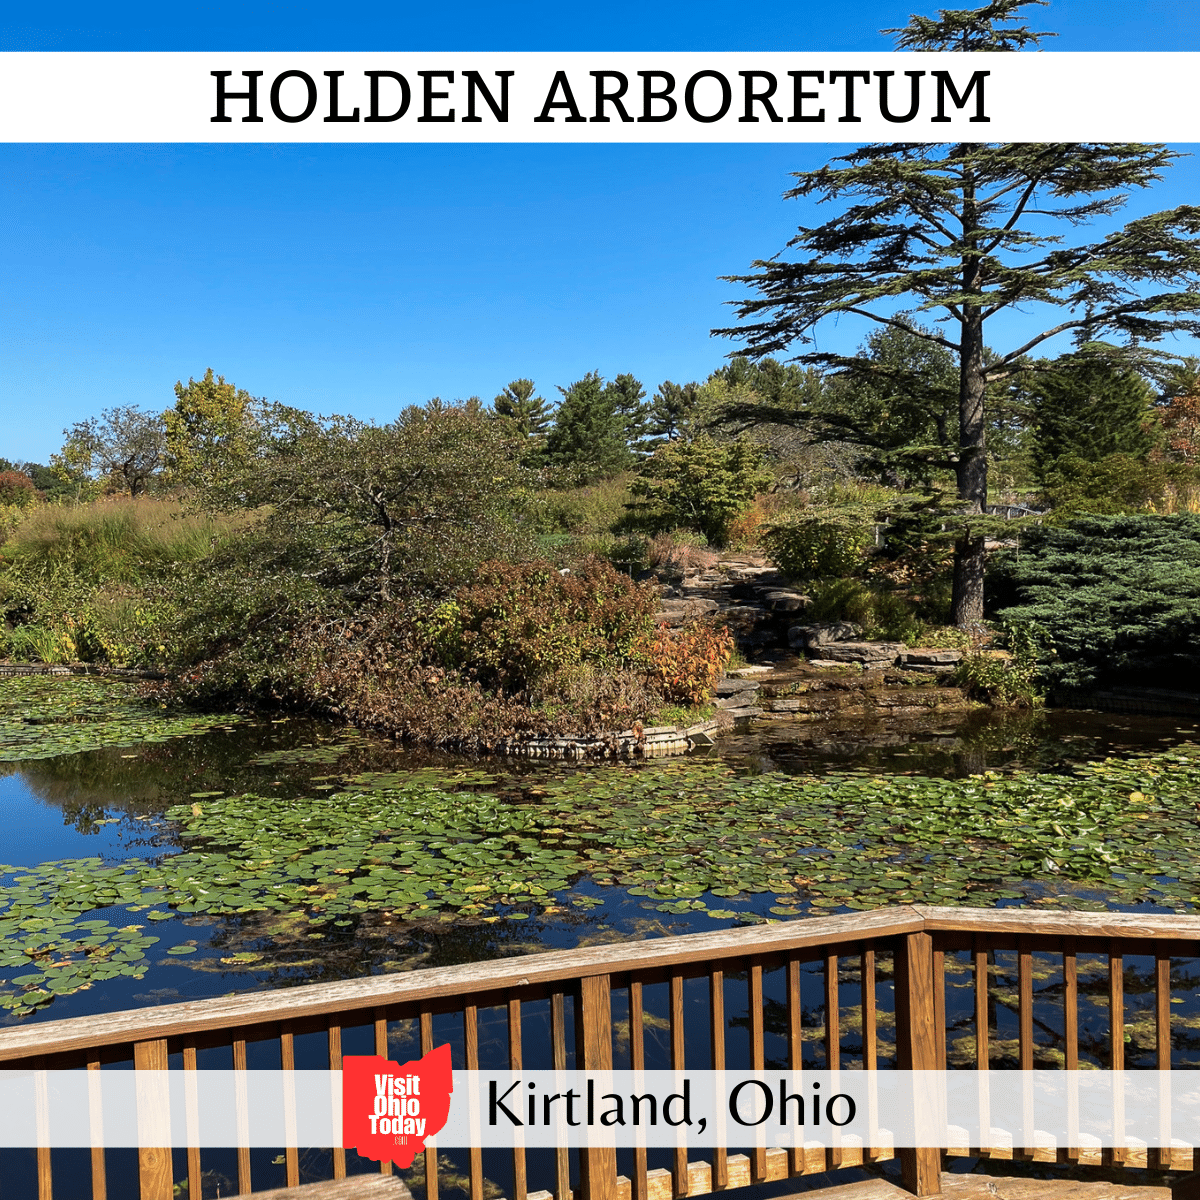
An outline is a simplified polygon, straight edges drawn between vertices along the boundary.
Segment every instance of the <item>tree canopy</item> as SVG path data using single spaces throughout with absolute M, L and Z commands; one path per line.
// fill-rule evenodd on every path
M 1200 207 L 1186 205 L 1144 216 L 1095 239 L 1068 240 L 1067 232 L 1118 213 L 1132 189 L 1150 188 L 1178 155 L 1161 145 L 1114 143 L 1000 144 L 885 143 L 863 146 L 815 171 L 797 173 L 787 198 L 833 204 L 839 210 L 821 225 L 801 227 L 783 255 L 756 261 L 750 273 L 725 277 L 756 293 L 735 303 L 740 324 L 714 331 L 743 341 L 747 356 L 761 357 L 799 348 L 794 362 L 846 370 L 851 357 L 814 347 L 815 331 L 827 319 L 853 314 L 881 326 L 908 330 L 953 355 L 959 369 L 957 425 L 950 447 L 960 511 L 955 559 L 953 620 L 964 627 L 983 618 L 984 514 L 988 498 L 986 389 L 1018 372 L 1026 355 L 1057 335 L 1073 334 L 1080 342 L 1109 341 L 1113 357 L 1131 365 L 1147 360 L 1149 345 L 1177 332 L 1200 334 Z M 1030 0 L 996 0 L 976 10 L 944 10 L 938 19 L 912 17 L 897 42 L 908 49 L 1022 49 L 1041 37 L 1013 23 Z M 992 356 L 985 353 L 984 336 L 996 317 L 1017 308 L 1050 310 L 1038 331 L 1015 336 Z

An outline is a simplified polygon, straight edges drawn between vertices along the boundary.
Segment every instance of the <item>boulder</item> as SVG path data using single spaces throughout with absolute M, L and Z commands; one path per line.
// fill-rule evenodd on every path
M 962 651 L 953 649 L 929 648 L 911 648 L 902 655 L 902 665 L 909 668 L 951 669 L 959 664 L 963 657 Z
M 789 628 L 788 633 L 789 644 L 792 648 L 805 649 L 819 649 L 834 643 L 850 642 L 856 638 L 861 637 L 862 629 L 853 623 L 844 621 L 808 625 L 796 625 Z
M 757 680 L 750 678 L 743 678 L 725 677 L 717 682 L 714 693 L 719 697 L 730 696 L 745 692 L 747 693 L 757 691 L 760 685 Z
M 766 591 L 761 598 L 765 607 L 776 613 L 798 612 L 808 607 L 811 602 L 809 597 L 800 593 L 788 590 L 779 589 Z
M 829 643 L 821 647 L 821 656 L 823 660 L 845 663 L 860 663 L 867 667 L 882 667 L 889 666 L 896 662 L 905 649 L 903 643 L 877 642 L 860 642 L 843 641 Z

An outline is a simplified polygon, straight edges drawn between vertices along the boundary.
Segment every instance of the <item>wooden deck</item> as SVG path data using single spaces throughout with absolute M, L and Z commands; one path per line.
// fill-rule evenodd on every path
M 686 1070 L 685 1047 L 705 1040 L 713 1069 L 732 1069 L 734 1048 L 751 1071 L 765 1068 L 768 1033 L 792 1070 L 813 1059 L 837 1070 L 852 1052 L 863 1069 L 946 1070 L 952 1033 L 979 1069 L 1033 1068 L 1047 1037 L 1041 1017 L 1035 1032 L 1035 958 L 1054 972 L 1060 1060 L 1067 1071 L 1094 1064 L 1118 1072 L 1126 1067 L 1126 959 L 1142 955 L 1152 966 L 1148 1004 L 1156 1070 L 1172 1069 L 1172 959 L 1200 958 L 1200 916 L 908 907 L 607 945 L 10 1027 L 0 1031 L 0 1069 L 198 1069 L 198 1054 L 219 1048 L 236 1071 L 247 1069 L 247 1043 L 263 1043 L 285 1072 L 296 1067 L 296 1038 L 314 1034 L 329 1070 L 341 1070 L 344 1030 L 387 1057 L 395 1034 L 427 1054 L 437 1042 L 455 1042 L 455 1069 L 478 1070 L 482 1028 L 517 1071 L 524 1066 L 523 1047 L 536 1046 L 555 1066 L 610 1071 L 618 1041 L 633 1070 L 646 1068 L 646 1029 L 662 1028 L 672 1070 Z M 631 1178 L 621 1176 L 611 1148 L 559 1149 L 534 1172 L 519 1147 L 499 1179 L 485 1179 L 480 1149 L 462 1154 L 466 1200 L 675 1200 L 805 1176 L 826 1183 L 826 1172 L 891 1159 L 890 1148 L 843 1144 L 735 1154 L 716 1148 L 709 1161 L 695 1162 L 680 1148 L 670 1170 L 648 1170 L 645 1150 L 634 1151 Z M 898 1150 L 904 1188 L 920 1197 L 944 1192 L 954 1200 L 1166 1200 L 1169 1189 L 1142 1186 L 1146 1176 L 1130 1174 L 1129 1183 L 1033 1179 L 1015 1164 L 1011 1176 L 945 1173 L 942 1152 L 931 1147 Z M 139 1149 L 136 1178 L 107 1179 L 104 1153 L 92 1154 L 92 1200 L 140 1195 L 142 1200 L 200 1197 L 203 1151 L 192 1145 L 179 1175 L 167 1148 Z M 1167 1151 L 1132 1145 L 1094 1152 L 1099 1167 L 1191 1171 L 1192 1146 L 1179 1144 Z M 347 1177 L 346 1151 L 332 1150 L 329 1188 L 291 1194 L 336 1200 L 396 1193 L 394 1182 Z M 880 1178 L 824 1190 L 831 1200 L 887 1200 L 901 1189 Z M 973 1017 L 968 1030 L 947 1028 L 947 980 L 973 989 Z M 52 1200 L 57 1167 L 49 1149 L 38 1150 L 38 1200 Z M 424 1155 L 425 1200 L 440 1200 L 437 1151 Z M 237 1194 L 254 1193 L 250 1153 L 237 1155 Z M 1040 1149 L 982 1147 L 991 1157 L 1038 1160 Z M 300 1183 L 299 1147 L 285 1147 L 286 1180 L 293 1189 Z M 730 1038 L 726 992 L 745 1017 L 745 1033 Z M 861 1029 L 861 1047 L 843 1050 L 843 1030 Z M 998 1010 L 1010 1013 L 1016 1036 L 1001 1037 Z M 1064 1148 L 1066 1161 L 1085 1165 L 1093 1152 Z M 447 1200 L 459 1194 L 459 1178 L 446 1180 Z M 1086 1045 L 1080 1037 L 1081 1013 L 1087 1013 Z

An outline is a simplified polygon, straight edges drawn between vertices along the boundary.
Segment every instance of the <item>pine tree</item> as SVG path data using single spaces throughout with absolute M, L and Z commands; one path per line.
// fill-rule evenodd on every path
M 624 436 L 627 446 L 634 447 L 644 438 L 648 413 L 647 407 L 643 402 L 646 394 L 641 382 L 631 374 L 625 373 L 616 376 L 604 389 L 611 399 L 614 411 L 618 413 L 624 424 Z
M 633 458 L 626 441 L 626 419 L 616 406 L 619 393 L 607 387 L 598 372 L 592 371 L 566 388 L 559 387 L 562 397 L 545 444 L 545 459 L 550 465 L 574 470 L 581 481 L 609 478 L 629 468 Z
M 1086 330 L 1089 338 L 1120 338 L 1119 361 L 1132 366 L 1145 359 L 1144 346 L 1177 331 L 1200 335 L 1200 244 L 1200 208 L 1186 205 L 1137 219 L 1098 241 L 1067 244 L 1064 232 L 1119 210 L 1129 189 L 1151 186 L 1178 155 L 1157 144 L 940 144 L 891 143 L 864 146 L 816 171 L 799 173 L 789 197 L 842 202 L 842 211 L 818 227 L 802 227 L 788 245 L 793 254 L 755 262 L 751 274 L 726 277 L 758 292 L 737 305 L 738 316 L 749 323 L 715 332 L 745 340 L 747 354 L 760 357 L 813 342 L 815 328 L 826 318 L 852 313 L 885 326 L 911 327 L 928 314 L 936 316 L 940 328 L 923 336 L 954 353 L 959 369 L 957 428 L 946 464 L 955 474 L 959 510 L 956 527 L 952 621 L 963 627 L 982 620 L 988 473 L 986 390 L 1021 370 L 1021 358 L 1057 334 Z M 897 38 L 898 47 L 916 50 L 1012 50 L 1036 46 L 1042 36 L 1014 23 L 1022 8 L 1042 0 L 995 0 L 975 10 L 942 10 L 937 19 L 913 17 Z M 1042 305 L 1059 308 L 1040 330 L 989 360 L 984 343 L 985 325 L 997 314 Z M 847 357 L 811 349 L 795 356 L 803 364 L 845 367 Z
M 693 381 L 681 385 L 665 379 L 659 386 L 648 407 L 644 433 L 646 442 L 688 440 L 694 433 L 693 425 L 700 408 L 700 385 Z
M 1033 426 L 1032 450 L 1035 472 L 1044 483 L 1059 461 L 1067 457 L 1095 464 L 1115 454 L 1144 459 L 1158 442 L 1152 419 L 1153 390 L 1143 377 L 1132 369 L 1119 367 L 1104 359 L 1078 353 L 1061 356 L 1035 375 L 1027 386 L 1032 400 Z
M 534 396 L 535 384 L 531 379 L 521 378 L 508 383 L 493 402 L 493 409 L 497 416 L 509 418 L 521 436 L 528 438 L 542 437 L 550 427 L 553 415 L 549 402 L 539 396 Z

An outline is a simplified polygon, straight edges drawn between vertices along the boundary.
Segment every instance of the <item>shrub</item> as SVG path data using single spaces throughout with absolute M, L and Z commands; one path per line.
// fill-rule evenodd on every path
M 638 524 L 651 532 L 683 526 L 699 530 L 712 545 L 726 545 L 732 523 L 773 480 L 761 466 L 762 452 L 758 445 L 742 440 L 720 445 L 704 435 L 691 441 L 661 444 L 642 466 L 630 489 L 640 499 L 629 504 Z
M 604 561 L 591 558 L 564 575 L 546 563 L 485 562 L 474 581 L 458 591 L 433 648 L 446 666 L 470 669 L 483 686 L 507 692 L 526 691 L 553 673 L 585 663 L 613 670 L 629 664 L 641 639 L 650 632 L 657 601 L 651 589 L 638 585 Z
M 1011 624 L 1034 624 L 1053 632 L 1056 655 L 1040 654 L 1046 681 L 1053 687 L 1073 689 L 1120 681 L 1193 688 L 1200 663 L 1200 515 L 1180 514 L 1168 516 L 1142 515 L 1081 517 L 1060 528 L 1040 528 L 1026 532 L 1020 552 L 1006 555 L 997 565 L 1017 602 L 1001 610 L 1000 617 Z
M 781 570 L 796 579 L 805 580 L 846 576 L 860 567 L 872 539 L 868 530 L 862 526 L 813 517 L 794 519 L 768 527 L 762 537 L 763 545 Z
M 867 638 L 903 642 L 909 645 L 919 644 L 924 634 L 924 624 L 918 619 L 912 601 L 891 591 L 871 587 L 855 579 L 838 579 L 829 581 L 811 590 L 811 603 L 805 614 L 806 621 L 816 623 L 845 620 L 859 625 Z
M 973 697 L 997 707 L 1034 707 L 1044 701 L 1039 686 L 1042 671 L 1039 660 L 1047 658 L 1052 654 L 1052 644 L 1045 630 L 1033 623 L 1001 626 L 999 641 L 1008 648 L 1002 650 L 975 648 L 966 654 L 955 674 L 955 682 L 966 689 Z
M 0 506 L 11 505 L 20 508 L 26 508 L 32 506 L 38 498 L 38 491 L 32 479 L 24 472 L 13 470 L 1 470 L 0 475 Z
M 690 622 L 679 629 L 661 626 L 639 643 L 638 652 L 644 664 L 644 673 L 654 688 L 668 701 L 697 704 L 708 700 L 733 652 L 733 636 L 723 624 L 707 619 Z

